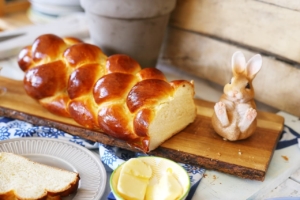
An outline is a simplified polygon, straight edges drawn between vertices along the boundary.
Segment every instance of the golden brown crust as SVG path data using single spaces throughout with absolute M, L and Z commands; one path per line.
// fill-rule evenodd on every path
M 31 53 L 33 62 L 37 63 L 42 60 L 48 59 L 49 60 L 56 60 L 60 57 L 62 52 L 66 49 L 67 45 L 62 38 L 59 37 L 51 34 L 46 34 L 48 35 L 43 35 L 37 38 L 33 45 L 32 44 Z
M 167 81 L 165 75 L 159 70 L 155 68 L 144 68 L 144 69 L 140 71 L 137 75 L 138 77 L 139 75 L 141 80 L 150 79 L 157 79 Z
M 128 95 L 127 100 L 127 105 L 130 111 L 133 113 L 135 112 L 142 107 L 147 106 L 152 106 L 157 104 L 161 101 L 159 100 L 165 99 L 172 95 L 174 91 L 172 86 L 168 83 L 162 80 L 156 79 L 147 79 L 139 82 L 135 85 L 134 85 Z
M 28 95 L 36 99 L 40 99 L 52 96 L 65 89 L 67 84 L 67 79 L 66 75 L 67 69 L 63 62 L 59 60 L 53 62 L 44 64 L 39 66 L 39 67 L 30 68 L 25 75 L 24 82 L 25 89 Z
M 87 128 L 94 129 L 99 129 L 99 126 L 97 120 L 97 112 L 94 111 L 97 110 L 94 105 L 94 100 L 89 98 L 77 98 L 79 99 L 72 100 L 69 104 L 67 108 L 70 115 L 76 122 Z
M 134 122 L 133 120 L 134 125 L 134 129 L 136 134 L 141 137 L 147 137 L 148 135 L 148 131 L 149 125 L 152 120 L 154 113 L 154 111 L 148 108 L 143 109 L 139 110 L 134 118 Z
M 60 59 L 68 46 L 83 42 L 81 40 L 73 38 L 61 38 L 52 34 L 46 34 L 37 38 L 32 45 L 24 48 L 20 53 L 18 57 L 18 63 L 21 69 L 26 72 L 23 82 L 24 82 L 24 87 L 27 94 L 35 99 L 39 100 L 42 105 L 51 112 L 66 117 L 70 117 L 67 107 L 69 103 L 70 99 L 67 93 L 66 89 L 68 82 L 68 77 L 69 69 L 64 60 Z
M 39 101 L 41 105 L 49 111 L 57 115 L 59 115 L 65 117 L 70 117 L 70 114 L 68 106 L 70 101 L 69 96 L 65 93 L 61 93 L 63 94 L 58 95 L 48 98 L 42 99 Z
M 18 63 L 20 67 L 23 71 L 27 71 L 27 69 L 29 69 L 33 64 L 31 52 L 31 46 L 26 46 L 28 47 L 24 47 L 20 52 L 18 58 Z
M 94 97 L 97 104 L 102 104 L 102 103 L 110 101 L 126 99 L 127 95 L 131 89 L 132 87 L 137 81 L 136 77 L 134 75 L 121 73 L 112 73 L 110 74 L 104 75 L 103 77 L 99 79 L 95 85 L 94 90 Z
M 99 110 L 98 117 L 98 122 L 100 127 L 104 132 L 109 134 L 113 136 L 114 137 L 129 141 L 130 140 L 138 137 L 137 136 L 137 135 L 132 132 L 130 125 L 130 119 L 127 114 L 127 109 L 121 104 L 113 104 L 108 106 L 104 106 Z
M 129 74 L 136 74 L 141 68 L 139 64 L 133 59 L 130 57 L 126 55 L 121 54 L 117 54 L 109 57 L 107 59 L 106 65 L 107 73 L 113 73 L 117 72 Z
M 79 43 L 77 44 L 69 46 L 71 47 L 65 48 L 65 53 L 64 51 L 63 57 L 66 61 L 66 65 L 67 63 L 70 67 L 74 67 L 75 68 L 85 64 L 97 63 L 101 60 L 101 56 L 98 56 L 104 53 L 97 47 L 93 45 L 85 43 Z
M 77 98 L 83 95 L 88 95 L 92 90 L 94 85 L 97 80 L 97 72 L 99 68 L 99 64 L 87 64 L 83 66 L 79 68 L 78 68 L 72 72 L 69 78 L 67 90 L 68 94 L 71 99 Z

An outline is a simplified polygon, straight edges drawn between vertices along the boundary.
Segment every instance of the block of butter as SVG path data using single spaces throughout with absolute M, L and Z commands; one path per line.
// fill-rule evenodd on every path
M 118 192 L 126 199 L 138 200 L 143 199 L 144 199 L 149 181 L 152 175 L 152 170 L 150 166 L 145 164 L 143 161 L 134 158 L 129 160 L 125 162 L 121 169 L 117 187 Z
M 183 191 L 182 187 L 178 181 L 174 176 L 171 169 L 168 169 L 164 175 L 163 175 L 159 181 L 159 183 L 152 186 L 149 186 L 146 193 L 146 197 L 145 200 L 153 200 L 157 199 L 162 200 L 173 200 L 177 199 L 182 195 Z

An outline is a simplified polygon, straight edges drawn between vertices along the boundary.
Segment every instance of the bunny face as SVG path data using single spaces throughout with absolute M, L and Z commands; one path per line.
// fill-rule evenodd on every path
M 261 67 L 262 63 L 262 59 L 260 55 L 258 54 L 254 56 L 246 63 L 245 57 L 242 53 L 238 51 L 238 52 L 234 53 L 232 57 L 232 67 L 233 77 L 229 83 L 225 85 L 224 90 L 224 95 L 225 93 L 227 99 L 234 102 L 244 103 L 254 98 L 254 90 L 252 85 L 252 81 L 257 73 L 258 73 Z
M 254 98 L 254 91 L 252 85 L 252 81 L 248 79 L 244 76 L 234 76 L 229 83 L 225 85 L 224 90 L 224 94 L 226 95 L 227 99 L 234 102 L 244 103 Z

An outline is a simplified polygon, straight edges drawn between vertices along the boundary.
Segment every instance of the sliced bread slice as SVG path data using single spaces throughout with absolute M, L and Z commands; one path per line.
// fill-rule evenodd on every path
M 65 170 L 46 165 L 31 161 L 25 157 L 11 153 L 4 152 L 0 152 L 0 200 L 8 200 L 12 199 L 25 200 L 31 199 L 32 200 L 40 199 L 55 200 L 61 199 L 61 198 L 77 191 L 78 186 L 80 177 L 78 173 Z

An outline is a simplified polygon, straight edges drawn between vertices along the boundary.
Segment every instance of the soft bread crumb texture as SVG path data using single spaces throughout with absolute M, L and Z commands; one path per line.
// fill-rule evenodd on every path
M 150 145 L 150 151 L 156 148 L 166 140 L 170 138 L 174 135 L 182 130 L 188 125 L 194 121 L 196 117 L 196 106 L 193 99 L 194 91 L 193 85 L 189 84 L 183 84 L 177 88 L 172 99 L 169 99 L 163 102 L 158 106 L 156 108 L 156 114 L 154 118 L 149 127 Z
M 24 157 L 12 153 L 0 152 L 0 195 L 13 191 L 16 197 L 22 199 L 38 199 L 46 196 L 48 192 L 54 193 L 52 194 L 63 192 L 71 187 L 72 184 L 78 183 L 79 177 L 77 173 L 64 170 L 56 168 L 41 164 L 31 161 Z

